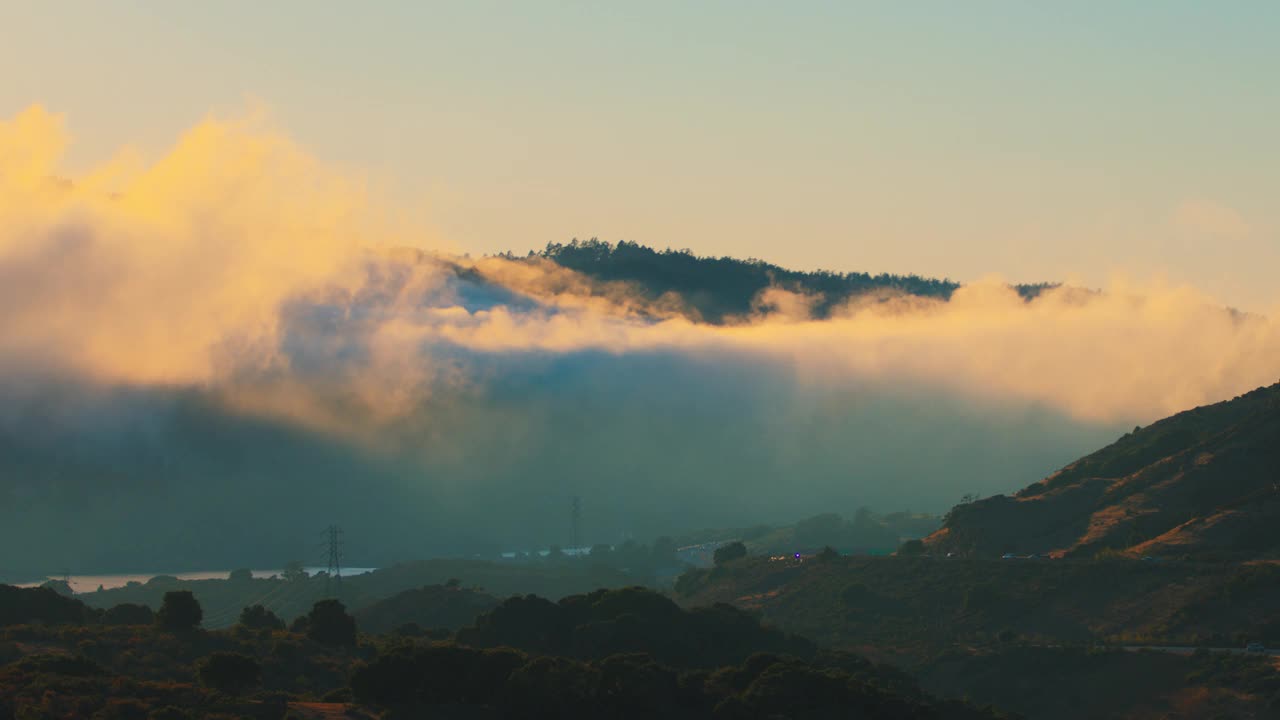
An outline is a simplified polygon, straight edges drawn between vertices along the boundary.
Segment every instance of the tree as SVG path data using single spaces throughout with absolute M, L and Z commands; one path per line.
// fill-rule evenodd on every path
M 229 694 L 236 695 L 261 683 L 261 667 L 257 661 L 243 654 L 228 652 L 215 652 L 199 660 L 196 664 L 197 677 L 202 685 Z
M 677 547 L 672 538 L 665 536 L 661 536 L 653 541 L 650 554 L 653 567 L 661 569 L 679 565 L 676 553 Z
M 38 623 L 55 624 L 66 623 L 83 624 L 91 612 L 82 601 L 61 595 L 49 588 L 22 588 L 0 584 L 0 627 L 19 624 Z
M 918 539 L 913 539 L 905 542 L 900 546 L 897 554 L 901 556 L 916 556 L 923 555 L 925 551 L 924 543 Z
M 748 554 L 745 544 L 740 541 L 734 541 L 718 548 L 714 551 L 713 558 L 714 564 L 719 566 L 744 557 Z
M 285 622 L 262 604 L 256 604 L 242 610 L 238 621 L 241 626 L 252 629 L 285 630 Z
M 107 625 L 152 625 L 156 616 L 149 606 L 131 603 L 122 603 L 106 610 L 102 616 L 102 624 Z
M 308 576 L 301 561 L 295 560 L 291 560 L 285 564 L 281 574 L 284 579 L 288 581 L 298 581 L 306 579 Z
M 251 580 L 253 576 L 251 570 L 246 568 L 239 568 L 231 571 L 227 580 L 234 582 L 245 582 Z
M 824 547 L 817 555 L 817 560 L 824 562 L 831 562 L 839 557 L 839 552 L 829 545 Z
M 329 599 L 316 602 L 307 617 L 306 635 L 313 640 L 324 645 L 352 647 L 356 646 L 356 623 L 354 617 L 347 613 L 344 605 L 336 599 Z
M 202 621 L 203 613 L 201 606 L 191 591 L 182 590 L 165 592 L 160 610 L 156 614 L 155 621 L 162 629 L 179 632 L 192 630 L 198 628 Z

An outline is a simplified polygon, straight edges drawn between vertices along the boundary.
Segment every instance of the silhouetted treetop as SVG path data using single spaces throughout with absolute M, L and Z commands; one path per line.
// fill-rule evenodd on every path
M 308 615 L 305 631 L 308 637 L 323 645 L 352 647 L 356 645 L 356 623 L 354 618 L 346 612 L 345 606 L 335 598 L 317 601 Z
M 284 630 L 285 622 L 269 609 L 260 604 L 244 607 L 239 617 L 238 623 L 242 626 L 253 629 Z
M 629 587 L 569 596 L 556 603 L 533 595 L 510 598 L 495 609 L 478 617 L 475 626 L 458 631 L 457 642 L 476 647 L 512 647 L 536 654 L 572 656 L 582 658 L 602 658 L 617 654 L 643 653 L 674 667 L 712 667 L 739 662 L 758 650 L 806 657 L 816 651 L 811 642 L 762 625 L 758 619 L 746 611 L 724 604 L 685 610 L 664 595 L 642 587 Z
M 19 624 L 34 623 L 60 624 L 64 623 L 75 624 L 83 623 L 92 613 L 80 600 L 64 596 L 49 588 L 22 588 L 6 585 L 0 585 L 0 627 Z
M 190 631 L 199 627 L 203 619 L 203 610 L 191 591 L 182 590 L 166 592 L 160 609 L 155 616 L 155 621 L 162 629 L 173 631 Z

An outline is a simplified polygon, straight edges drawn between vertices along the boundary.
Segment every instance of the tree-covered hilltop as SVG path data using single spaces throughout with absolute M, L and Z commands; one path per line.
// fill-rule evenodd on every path
M 891 293 L 948 300 L 960 284 L 952 280 L 928 278 L 919 276 L 821 270 L 807 272 L 790 270 L 755 258 L 701 257 L 686 249 L 661 251 L 625 240 L 614 244 L 593 238 L 585 241 L 573 240 L 567 244 L 550 243 L 539 253 L 530 252 L 529 256 L 545 259 L 599 281 L 630 283 L 652 302 L 672 293 L 679 297 L 686 309 L 701 320 L 716 323 L 751 314 L 758 293 L 772 286 L 816 297 L 812 311 L 817 318 L 827 317 L 834 308 L 859 295 Z M 1043 284 L 1015 286 L 1025 298 L 1033 297 L 1051 285 Z M 508 252 L 502 256 L 512 259 L 520 259 Z

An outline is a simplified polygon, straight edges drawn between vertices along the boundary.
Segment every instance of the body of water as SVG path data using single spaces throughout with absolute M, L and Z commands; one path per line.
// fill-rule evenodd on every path
M 123 587 L 132 582 L 145 583 L 158 576 L 169 576 L 184 580 L 198 580 L 227 579 L 232 570 L 212 570 L 206 571 L 167 573 L 162 572 L 154 573 L 77 575 L 70 575 L 68 579 L 72 590 L 76 593 L 92 592 L 100 589 L 110 589 Z M 342 568 L 340 573 L 342 577 L 350 577 L 371 572 L 377 568 L 356 568 Z M 267 578 L 281 575 L 283 570 L 251 570 L 254 578 Z M 310 575 L 327 571 L 327 567 L 307 567 L 303 569 Z M 19 584 L 19 587 L 36 587 L 44 581 Z M 63 580 L 63 576 L 50 575 L 46 579 Z

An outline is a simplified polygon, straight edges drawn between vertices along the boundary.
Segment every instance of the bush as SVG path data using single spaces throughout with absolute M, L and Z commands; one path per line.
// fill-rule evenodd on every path
M 197 677 L 202 685 L 229 694 L 236 695 L 261 683 L 261 667 L 257 661 L 247 656 L 238 653 L 224 652 L 216 652 L 198 661 L 196 665 Z
M 260 603 L 243 609 L 238 621 L 241 626 L 252 629 L 285 630 L 285 622 Z
M 149 625 L 155 623 L 155 614 L 149 606 L 131 603 L 122 603 L 104 611 L 101 622 L 105 625 L 124 625 L 128 626 L 137 625 Z

